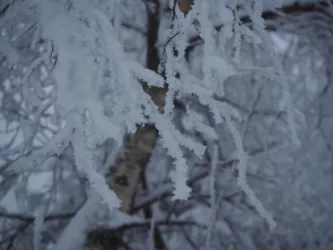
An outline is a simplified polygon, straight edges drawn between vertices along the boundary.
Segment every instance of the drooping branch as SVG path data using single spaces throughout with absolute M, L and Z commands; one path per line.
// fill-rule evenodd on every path
M 109 180 L 110 186 L 116 193 L 122 202 L 122 210 L 127 213 L 132 212 L 132 202 L 138 182 L 142 173 L 145 169 L 148 163 L 152 150 L 154 147 L 158 136 L 158 132 L 154 126 L 149 125 L 144 127 L 139 127 L 136 133 L 127 136 L 125 142 L 125 155 L 121 157 L 113 169 L 115 169 L 111 174 Z M 150 70 L 157 71 L 159 60 L 157 49 L 155 48 L 159 26 L 158 13 L 158 9 L 155 13 L 148 11 L 147 42 L 147 66 Z M 269 10 L 263 12 L 262 17 L 266 20 L 274 20 L 283 14 L 292 15 L 300 13 L 319 12 L 323 12 L 327 4 L 321 3 L 319 4 L 309 4 L 305 5 L 295 4 L 285 6 L 275 11 Z M 143 89 L 151 95 L 152 99 L 162 112 L 164 103 L 165 95 L 167 88 L 150 88 L 143 82 Z M 161 196 L 149 201 L 139 208 L 147 207 L 157 200 L 171 195 L 172 191 L 172 186 L 161 192 Z M 189 12 L 191 0 L 178 0 L 179 9 L 185 14 Z M 250 24 L 251 20 L 248 16 L 240 17 L 241 22 Z M 198 36 L 190 38 L 190 44 L 202 39 Z M 225 24 L 214 26 L 218 32 Z M 116 249 L 121 240 L 115 245 L 107 249 Z M 114 239 L 114 236 L 108 230 L 110 238 Z M 267 29 L 274 29 L 274 26 L 267 26 Z M 122 237 L 121 233 L 116 235 L 118 239 Z M 203 176 L 208 175 L 205 172 Z M 133 210 L 138 211 L 137 208 Z M 95 231 L 94 234 L 99 232 Z M 104 231 L 99 233 L 105 233 Z
M 125 139 L 125 154 L 119 158 L 114 167 L 110 171 L 108 179 L 108 183 L 111 189 L 113 189 L 122 203 L 121 210 L 126 213 L 130 213 L 132 208 L 132 203 L 138 183 L 143 174 L 150 159 L 150 156 L 155 146 L 158 135 L 157 129 L 152 124 L 146 124 L 143 126 L 138 126 L 137 131 L 133 134 L 128 134 Z M 157 11 L 152 11 L 147 7 L 147 54 L 146 58 L 147 68 L 153 71 L 157 72 L 159 61 L 158 51 L 155 45 L 158 38 L 159 20 L 158 5 L 156 0 L 156 7 Z M 103 230 L 96 229 L 89 233 L 88 238 L 89 244 L 101 250 L 112 249 L 116 249 L 123 244 L 122 237 L 122 232 L 113 232 L 107 229 Z M 148 87 L 147 83 L 142 83 L 145 92 L 149 94 L 154 102 L 162 112 L 163 108 L 166 88 Z M 154 236 L 155 244 L 160 250 L 165 248 L 163 240 L 157 228 L 154 229 Z M 92 239 L 89 235 L 93 235 L 98 239 L 102 238 L 109 243 L 105 245 L 94 244 Z M 151 215 L 151 211 L 148 211 L 147 215 Z M 104 239 L 106 234 L 106 239 Z

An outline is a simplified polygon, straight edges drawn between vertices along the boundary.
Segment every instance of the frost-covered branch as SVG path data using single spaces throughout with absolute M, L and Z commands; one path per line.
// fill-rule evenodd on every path
M 331 1 L 284 2 L 282 6 L 273 1 L 225 0 L 96 1 L 82 0 L 60 1 L 23 0 L 0 4 L 0 206 L 0 224 L 3 234 L 1 245 L 10 248 L 31 244 L 37 249 L 46 249 L 55 244 L 57 249 L 105 247 L 85 239 L 103 230 L 109 242 L 116 241 L 112 249 L 124 243 L 135 249 L 160 248 L 177 249 L 190 247 L 213 249 L 246 248 L 272 248 L 268 239 L 288 225 L 288 230 L 304 228 L 310 232 L 330 229 L 324 214 L 332 213 L 329 198 L 330 183 L 320 184 L 314 180 L 330 179 L 331 147 L 329 140 L 331 132 L 330 100 L 332 73 L 332 8 Z M 317 220 L 311 226 L 306 218 L 311 216 Z M 274 226 L 273 216 L 279 225 L 275 232 L 271 230 Z M 201 214 L 212 214 L 211 220 Z

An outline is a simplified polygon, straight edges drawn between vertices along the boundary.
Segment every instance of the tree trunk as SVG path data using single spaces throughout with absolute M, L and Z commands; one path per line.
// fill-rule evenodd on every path
M 114 190 L 122 204 L 120 209 L 124 212 L 131 213 L 132 201 L 140 178 L 144 177 L 144 172 L 156 143 L 158 132 L 154 125 L 147 124 L 143 126 L 138 126 L 137 131 L 133 134 L 127 134 L 124 145 L 125 149 L 124 155 L 117 160 L 116 166 L 111 168 L 107 178 L 107 182 L 112 190 Z M 87 235 L 86 250 L 116 250 L 124 243 L 122 240 L 122 233 L 116 234 L 112 233 L 107 228 L 103 229 L 94 229 Z M 158 5 L 157 11 L 152 13 L 148 10 L 147 54 L 147 66 L 150 70 L 157 71 L 159 63 L 159 58 L 157 48 L 155 47 L 158 36 L 159 22 Z M 162 112 L 165 98 L 166 88 L 148 87 L 147 83 L 143 83 L 143 89 L 151 96 L 153 101 L 159 108 Z M 158 249 L 163 249 L 164 245 L 163 241 L 157 229 L 155 229 L 155 244 Z M 152 212 L 149 208 L 145 212 L 146 217 L 152 217 Z

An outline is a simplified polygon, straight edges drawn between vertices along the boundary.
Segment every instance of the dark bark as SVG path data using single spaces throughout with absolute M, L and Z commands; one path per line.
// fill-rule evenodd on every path
M 4 15 L 9 8 L 10 6 L 10 4 L 8 4 L 4 6 L 0 9 L 0 18 Z

